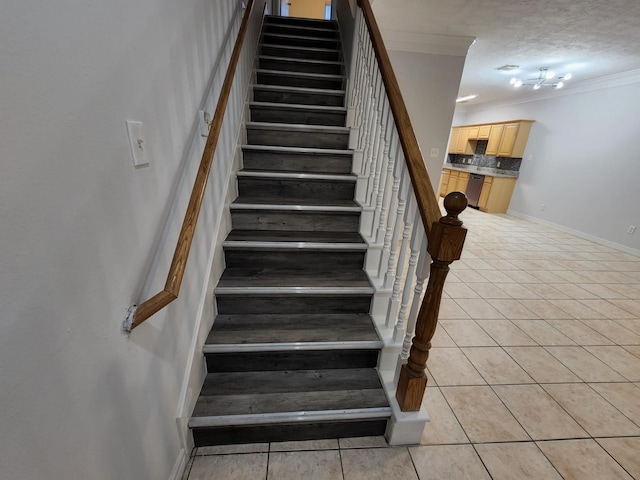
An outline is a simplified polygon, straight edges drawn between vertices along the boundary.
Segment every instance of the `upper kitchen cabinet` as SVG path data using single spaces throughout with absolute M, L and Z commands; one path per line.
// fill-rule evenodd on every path
M 508 122 L 454 127 L 452 131 L 449 153 L 462 154 L 473 154 L 478 140 L 488 140 L 484 154 L 502 157 L 522 158 L 526 145 L 533 121 L 529 120 L 516 120 Z

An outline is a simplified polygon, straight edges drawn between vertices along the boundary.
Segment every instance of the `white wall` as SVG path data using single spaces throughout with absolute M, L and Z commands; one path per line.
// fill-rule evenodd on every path
M 443 55 L 402 51 L 390 51 L 389 54 L 421 151 L 435 192 L 437 190 L 443 163 L 446 156 L 449 134 L 460 80 L 465 60 L 465 56 Z M 431 148 L 437 148 L 439 152 L 437 157 L 430 157 Z
M 460 123 L 477 123 L 515 119 L 532 119 L 537 122 L 533 125 L 509 211 L 553 223 L 630 249 L 640 250 L 640 232 L 630 235 L 626 233 L 629 225 L 640 226 L 640 163 L 638 156 L 640 121 L 640 103 L 638 75 L 628 77 L 631 83 L 572 94 L 570 90 L 559 92 L 558 96 L 516 105 L 489 108 L 480 106 L 476 110 L 468 111 Z
M 202 303 L 212 295 L 207 280 L 211 263 L 210 248 L 217 221 L 210 209 L 201 216 L 202 234 L 196 239 L 179 299 L 126 337 L 120 330 L 126 307 L 163 284 L 168 260 L 153 261 L 154 251 L 173 245 L 203 146 L 200 139 L 190 148 L 198 111 L 205 102 L 210 77 L 238 1 L 170 0 L 26 2 L 11 0 L 3 4 L 0 20 L 0 371 L 0 477 L 20 479 L 165 479 L 178 472 L 185 456 L 176 420 L 184 407 L 181 392 L 192 363 L 189 355 L 202 309 L 211 316 L 212 306 Z M 143 120 L 151 166 L 135 169 L 131 163 L 124 120 Z M 217 191 L 224 191 L 226 180 L 213 179 Z M 232 151 L 235 138 L 227 138 L 225 148 Z

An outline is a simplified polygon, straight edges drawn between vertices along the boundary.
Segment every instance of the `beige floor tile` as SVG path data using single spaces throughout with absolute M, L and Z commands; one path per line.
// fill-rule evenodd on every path
M 637 334 L 621 325 L 617 322 L 613 320 L 582 320 L 582 323 L 614 342 L 620 345 L 640 345 L 640 335 Z
M 552 283 L 551 286 L 561 291 L 568 296 L 573 299 L 598 299 L 597 295 L 594 294 L 574 284 L 570 283 Z
M 579 382 L 580 378 L 571 371 L 542 347 L 504 347 L 505 351 L 510 354 L 526 372 L 538 383 L 558 383 Z
M 581 273 L 569 270 L 555 270 L 554 273 L 563 278 L 566 282 L 570 282 L 571 284 L 586 283 L 595 283 L 588 277 Z M 597 298 L 589 292 L 587 292 L 590 296 L 589 298 Z
M 513 320 L 513 323 L 522 330 L 540 345 L 544 346 L 549 345 L 575 345 L 575 342 L 554 328 L 544 320 Z
M 452 283 L 446 282 L 444 286 L 444 291 L 449 297 L 454 299 L 459 298 L 481 298 L 478 294 L 465 283 Z
M 489 282 L 496 283 L 509 283 L 513 284 L 513 279 L 508 276 L 504 271 L 496 270 L 482 270 L 478 272 Z
M 501 313 L 484 299 L 459 299 L 455 301 L 472 319 L 491 319 L 504 318 Z
M 600 314 L 600 316 L 591 318 L 608 318 L 612 319 L 623 318 L 634 318 L 637 316 L 621 308 L 610 301 L 602 299 L 592 300 L 587 299 L 579 301 L 596 312 Z
M 538 345 L 535 341 L 509 320 L 505 319 L 499 319 L 495 320 L 477 320 L 476 323 L 494 339 L 500 346 L 513 346 Z
M 635 436 L 640 435 L 640 427 L 634 424 L 586 384 L 546 384 L 541 386 L 588 432 L 592 436 Z
M 465 319 L 470 318 L 468 314 L 457 304 L 455 300 L 451 299 L 442 299 L 440 307 L 439 315 L 439 319 Z
M 533 442 L 524 443 L 506 443 L 482 444 L 475 447 L 494 480 L 528 479 L 535 480 L 543 479 L 548 480 L 563 480 L 549 461 Z
M 341 451 L 344 476 L 344 480 L 361 480 L 418 479 L 407 448 L 401 448 L 369 449 L 353 449 Z
M 577 320 L 566 320 L 547 320 L 548 323 L 574 341 L 579 345 L 613 345 L 612 341 L 586 325 L 583 321 Z
M 621 293 L 604 285 L 600 284 L 579 284 L 578 286 L 592 293 L 598 297 L 604 299 L 625 299 L 626 297 Z
M 254 453 L 252 454 L 216 455 L 199 456 L 195 457 L 189 476 L 189 480 L 215 480 L 219 479 L 232 480 L 260 479 L 266 478 L 268 457 L 268 453 Z
M 492 442 L 529 440 L 530 438 L 507 409 L 490 387 L 486 386 L 474 386 L 472 387 L 443 387 L 442 392 L 469 438 L 473 442 Z
M 478 296 L 484 299 L 501 298 L 511 298 L 510 295 L 492 283 L 474 283 L 466 285 L 475 291 Z
M 515 282 L 523 284 L 524 283 L 541 283 L 541 280 L 526 272 L 522 270 L 511 270 L 503 272 Z
M 593 347 L 564 347 L 545 347 L 549 352 L 568 368 L 581 378 L 584 382 L 617 382 L 627 380 L 588 351 L 584 349 Z
M 538 298 L 543 299 L 567 299 L 570 297 L 557 288 L 550 285 L 546 283 L 538 283 L 536 284 L 523 284 L 525 287 L 537 295 Z M 531 272 L 534 274 L 538 272 Z
M 338 449 L 339 447 L 337 439 L 322 439 L 320 440 L 294 441 L 280 442 L 272 442 L 270 445 L 270 451 L 273 452 L 300 451 L 307 450 L 319 450 Z
M 519 302 L 528 309 L 536 314 L 537 318 L 546 319 L 572 319 L 573 317 L 569 314 L 551 303 L 545 299 L 524 299 Z
M 195 455 L 205 455 L 228 454 L 251 453 L 260 453 L 269 451 L 269 443 L 256 443 L 252 444 L 225 445 L 197 447 Z
M 441 320 L 437 326 L 434 335 L 431 340 L 431 344 L 433 348 L 444 347 L 455 347 L 456 345 L 455 343 L 441 325 Z
M 538 442 L 539 447 L 565 480 L 571 480 L 600 479 L 605 480 L 624 479 L 633 480 L 594 440 L 564 440 L 562 441 Z
M 565 412 L 555 400 L 538 385 L 505 385 L 492 387 L 496 393 L 527 432 L 535 440 L 581 438 L 590 436 L 575 421 L 572 417 Z
M 513 384 L 534 383 L 533 379 L 500 347 L 470 347 L 461 349 L 463 352 L 483 377 L 490 384 Z
M 637 357 L 640 358 L 640 346 L 636 345 L 632 346 L 623 346 L 623 348 L 631 353 Z
M 455 275 L 461 281 L 465 283 L 471 283 L 480 282 L 482 283 L 487 281 L 485 277 L 484 277 L 478 272 L 474 270 L 454 270 Z
M 615 299 L 610 302 L 622 309 L 632 314 L 636 318 L 640 317 L 640 300 L 631 300 L 625 299 L 621 300 Z M 628 317 L 623 317 L 626 318 Z
M 602 314 L 590 308 L 583 303 L 583 300 L 578 301 L 573 299 L 567 300 L 550 300 L 551 303 L 576 319 L 596 319 L 603 318 Z
M 428 362 L 428 369 L 438 386 L 451 385 L 483 385 L 487 383 L 468 360 L 459 348 L 439 348 L 431 350 L 430 356 Z
M 523 285 L 516 283 L 495 283 L 496 286 L 502 290 L 507 293 L 514 299 L 536 299 L 540 298 L 538 295 L 528 288 Z M 541 284 L 528 284 L 531 285 L 543 285 Z
M 640 389 L 634 383 L 591 383 L 590 386 L 636 424 L 640 426 Z
M 606 286 L 624 295 L 630 299 L 640 300 L 640 283 L 636 282 L 637 283 L 623 284 L 607 284 Z
M 484 260 L 490 265 L 497 270 L 510 270 L 519 269 L 513 263 L 505 260 L 501 260 L 496 258 L 489 258 Z
M 603 362 L 630 381 L 640 381 L 640 359 L 628 351 L 621 347 L 617 346 L 588 346 L 584 348 Z
M 340 453 L 338 450 L 333 450 L 325 451 L 317 450 L 315 451 L 273 452 L 269 454 L 269 458 L 267 480 L 297 480 L 301 479 L 312 480 L 343 480 L 341 464 Z
M 441 480 L 445 479 L 466 480 L 490 480 L 490 477 L 473 447 L 469 445 L 440 445 L 432 446 L 409 447 L 409 451 L 418 474 L 420 480 Z
M 423 445 L 448 444 L 468 443 L 469 441 L 458 421 L 443 396 L 439 388 L 431 387 L 426 389 L 423 403 L 429 415 L 430 420 L 426 425 L 422 435 L 422 439 L 420 443 Z
M 524 306 L 519 300 L 511 299 L 489 299 L 488 302 L 499 311 L 504 317 L 512 320 L 517 319 L 538 319 L 539 316 Z
M 358 448 L 366 448 L 383 447 L 387 447 L 388 445 L 384 436 L 367 436 L 365 437 L 348 437 L 339 439 L 339 445 L 341 449 Z
M 640 437 L 632 437 L 630 438 L 607 438 L 597 439 L 597 441 L 633 478 L 640 479 Z
M 537 279 L 545 283 L 563 283 L 565 280 L 554 272 L 550 270 L 532 270 L 528 272 Z M 567 298 L 564 296 L 560 298 Z M 544 298 L 549 298 L 548 296 Z
M 458 346 L 495 346 L 496 342 L 473 320 L 445 320 L 440 321 L 439 323 Z
M 640 335 L 640 319 L 615 319 L 614 322 L 633 332 L 638 335 Z
M 464 265 L 471 269 L 476 270 L 494 270 L 494 268 L 482 259 L 478 258 L 469 258 L 464 260 Z

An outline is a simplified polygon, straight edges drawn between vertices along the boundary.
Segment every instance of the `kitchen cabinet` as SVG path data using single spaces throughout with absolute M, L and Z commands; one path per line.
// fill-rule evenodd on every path
M 484 155 L 497 155 L 500 145 L 504 128 L 504 124 L 499 124 L 497 125 L 491 125 L 490 132 L 488 139 L 487 147 Z
M 449 149 L 449 153 L 473 155 L 478 140 L 487 140 L 487 146 L 484 154 L 489 156 L 522 158 L 526 145 L 533 121 L 529 120 L 514 120 L 514 121 L 477 125 L 472 125 L 453 127 Z
M 494 177 L 486 174 L 484 180 L 478 203 L 478 208 L 482 211 L 489 213 L 506 213 L 509 206 L 517 178 L 513 177 Z M 469 172 L 465 172 L 443 168 L 439 188 L 439 195 L 443 197 L 452 192 L 457 191 L 465 193 L 467 188 L 470 176 Z

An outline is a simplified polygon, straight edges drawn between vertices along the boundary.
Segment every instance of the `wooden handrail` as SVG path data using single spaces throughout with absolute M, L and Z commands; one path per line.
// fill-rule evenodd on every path
M 372 10 L 369 0 L 358 0 L 358 4 L 362 11 L 368 30 L 393 115 L 417 202 L 418 208 L 428 237 L 433 223 L 438 221 L 442 215 L 411 123 L 402 95 L 379 29 Z
M 253 8 L 254 0 L 248 0 L 241 24 L 224 80 L 202 156 L 201 161 L 185 215 L 164 289 L 138 306 L 133 311 L 129 326 L 125 320 L 125 329 L 131 331 L 157 312 L 176 299 L 178 296 L 185 270 L 206 187 L 223 121 L 237 66 L 248 27 L 248 22 Z

